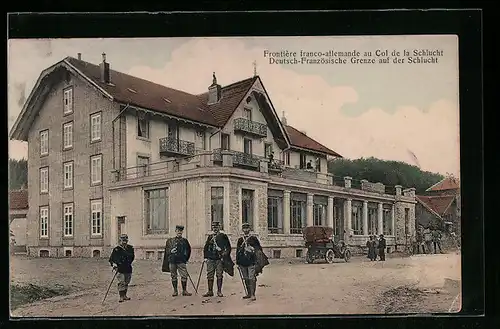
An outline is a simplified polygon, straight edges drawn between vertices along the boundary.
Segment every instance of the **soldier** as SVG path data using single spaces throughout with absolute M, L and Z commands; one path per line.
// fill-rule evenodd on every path
M 120 236 L 120 244 L 114 248 L 109 259 L 111 266 L 113 266 L 113 270 L 117 270 L 118 290 L 120 298 L 119 301 L 120 303 L 126 300 L 130 300 L 131 299 L 127 296 L 128 286 L 131 280 L 132 270 L 132 263 L 135 258 L 134 250 L 133 246 L 128 244 L 128 237 L 125 233 Z
M 174 291 L 172 295 L 174 297 L 178 296 L 178 273 L 181 278 L 182 296 L 191 296 L 192 294 L 187 291 L 187 287 L 188 275 L 186 263 L 189 261 L 191 253 L 191 247 L 187 239 L 182 236 L 183 234 L 184 226 L 180 225 L 176 225 L 175 231 L 176 233 L 176 237 L 168 239 L 166 244 L 162 269 L 165 272 L 170 272 L 172 284 Z
M 434 253 L 437 253 L 437 249 L 439 249 L 439 253 L 443 253 L 441 246 L 441 240 L 442 236 L 441 231 L 435 228 L 432 232 L 432 240 L 434 249 Z
M 249 297 L 252 301 L 256 300 L 255 294 L 256 290 L 256 268 L 259 264 L 255 253 L 262 250 L 260 243 L 257 237 L 250 234 L 250 226 L 247 222 L 242 225 L 244 236 L 239 238 L 237 243 L 236 262 L 242 275 L 247 292 L 243 299 L 248 299 Z
M 234 264 L 230 258 L 231 246 L 229 239 L 225 233 L 220 232 L 220 223 L 217 221 L 212 221 L 212 229 L 213 233 L 209 235 L 204 247 L 204 257 L 207 264 L 207 270 L 208 292 L 202 296 L 205 297 L 210 297 L 214 296 L 213 290 L 214 278 L 215 273 L 217 280 L 217 297 L 223 297 L 222 291 L 223 279 L 223 273 L 225 270 L 225 262 L 227 267 L 226 271 L 231 272 Z
M 378 242 L 379 258 L 380 258 L 379 261 L 385 261 L 385 257 L 386 241 L 383 234 L 380 234 L 379 243 Z

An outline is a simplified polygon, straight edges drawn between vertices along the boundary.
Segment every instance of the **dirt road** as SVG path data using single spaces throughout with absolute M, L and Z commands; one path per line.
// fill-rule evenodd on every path
M 385 262 L 369 262 L 365 257 L 353 258 L 350 263 L 339 262 L 334 264 L 306 264 L 296 261 L 272 260 L 258 280 L 257 301 L 253 302 L 241 299 L 243 288 L 237 273 L 234 277 L 224 277 L 224 297 L 204 298 L 200 295 L 206 291 L 206 280 L 203 272 L 198 295 L 194 294 L 193 288 L 189 284 L 193 297 L 171 297 L 172 289 L 169 275 L 160 272 L 160 261 L 136 261 L 129 294 L 132 300 L 117 304 L 116 284 L 113 284 L 105 304 L 100 304 L 112 274 L 106 260 L 84 259 L 37 259 L 13 258 L 11 262 L 11 278 L 14 284 L 31 283 L 57 284 L 71 287 L 78 292 L 25 305 L 12 311 L 12 316 L 44 317 L 75 316 L 154 316 L 206 315 L 307 314 L 377 314 L 407 312 L 455 312 L 460 310 L 460 260 L 459 255 L 452 254 L 415 256 L 406 258 L 390 258 Z M 201 263 L 187 264 L 193 281 L 197 280 Z

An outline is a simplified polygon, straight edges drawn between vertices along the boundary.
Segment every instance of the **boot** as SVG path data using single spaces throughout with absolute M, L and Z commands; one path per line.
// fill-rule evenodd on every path
M 256 280 L 252 280 L 251 283 L 251 298 L 250 296 L 251 301 L 255 301 L 256 299 L 255 293 L 256 291 L 256 284 L 257 286 Z
M 125 297 L 124 291 L 119 291 L 119 295 L 120 297 L 119 301 L 120 303 L 124 301 L 124 295 Z
M 174 294 L 173 292 L 172 297 L 174 297 L 178 296 L 178 288 L 177 281 L 172 281 L 172 285 L 174 290 Z
M 191 296 L 192 294 L 188 292 L 187 291 L 187 281 L 181 281 L 182 291 L 182 296 Z
M 127 288 L 124 292 L 124 300 L 129 300 L 131 299 L 127 296 L 127 292 L 128 290 Z
M 218 278 L 217 281 L 217 296 L 219 297 L 223 297 L 222 290 L 223 279 L 222 278 Z
M 212 279 L 210 280 L 208 280 L 208 292 L 205 294 L 201 296 L 203 297 L 210 297 L 214 296 L 213 291 L 214 280 Z
M 241 298 L 245 299 L 249 299 L 251 297 L 250 284 L 250 280 L 246 279 L 245 278 L 244 283 L 246 287 L 247 294 Z

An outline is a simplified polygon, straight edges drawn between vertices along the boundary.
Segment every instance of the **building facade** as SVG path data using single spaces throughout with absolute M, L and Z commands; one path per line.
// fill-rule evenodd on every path
M 302 228 L 312 225 L 326 225 L 334 228 L 336 239 L 344 240 L 354 248 L 364 246 L 369 234 L 385 234 L 391 250 L 408 242 L 415 233 L 415 189 L 397 186 L 393 194 L 382 184 L 362 181 L 358 184 L 350 177 L 339 178 L 327 173 L 327 159 L 341 156 L 288 124 L 285 118 L 279 118 L 261 79 L 257 76 L 224 86 L 218 85 L 215 72 L 207 93 L 193 95 L 111 70 L 103 53 L 103 62 L 97 65 L 69 57 L 43 71 L 12 130 L 11 138 L 29 141 L 29 195 L 28 230 L 27 242 L 30 255 L 100 257 L 108 255 L 121 233 L 127 233 L 140 258 L 161 258 L 165 240 L 174 234 L 175 225 L 182 224 L 193 249 L 193 258 L 199 258 L 212 220 L 218 219 L 233 243 L 238 239 L 242 222 L 249 222 L 270 257 L 305 257 Z
M 28 192 L 25 188 L 20 190 L 14 190 L 9 192 L 9 223 L 11 244 L 11 252 L 15 253 L 26 252 L 27 236 L 27 224 L 28 202 Z

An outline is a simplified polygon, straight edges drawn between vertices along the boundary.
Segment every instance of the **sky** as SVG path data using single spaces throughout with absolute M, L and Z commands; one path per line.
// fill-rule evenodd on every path
M 459 176 L 458 37 L 451 35 L 419 36 L 297 37 L 187 38 L 123 39 L 52 39 L 8 40 L 8 114 L 10 131 L 41 71 L 68 56 L 76 57 L 81 52 L 83 60 L 97 64 L 101 62 L 103 51 L 112 69 L 153 81 L 177 89 L 196 94 L 206 92 L 212 81 L 212 72 L 216 73 L 218 83 L 223 86 L 253 76 L 255 70 L 260 77 L 278 114 L 284 113 L 288 123 L 345 157 L 350 159 L 374 157 L 386 160 L 403 161 L 419 167 L 423 170 Z M 300 52 L 359 52 L 362 58 L 375 58 L 376 64 L 353 64 L 346 56 L 347 64 L 317 63 L 302 63 Z M 406 62 L 402 64 L 393 63 L 392 51 L 398 51 L 403 59 L 403 50 L 424 50 L 441 51 L 441 56 L 437 56 L 437 63 L 418 64 Z M 298 64 L 272 63 L 266 53 L 295 52 Z M 27 144 L 19 141 L 9 141 L 9 156 L 18 159 L 27 157 Z M 378 59 L 386 56 L 375 57 L 376 50 L 388 51 L 389 63 L 378 63 Z M 372 52 L 372 57 L 362 57 L 366 52 Z M 309 59 L 321 59 L 317 56 Z

